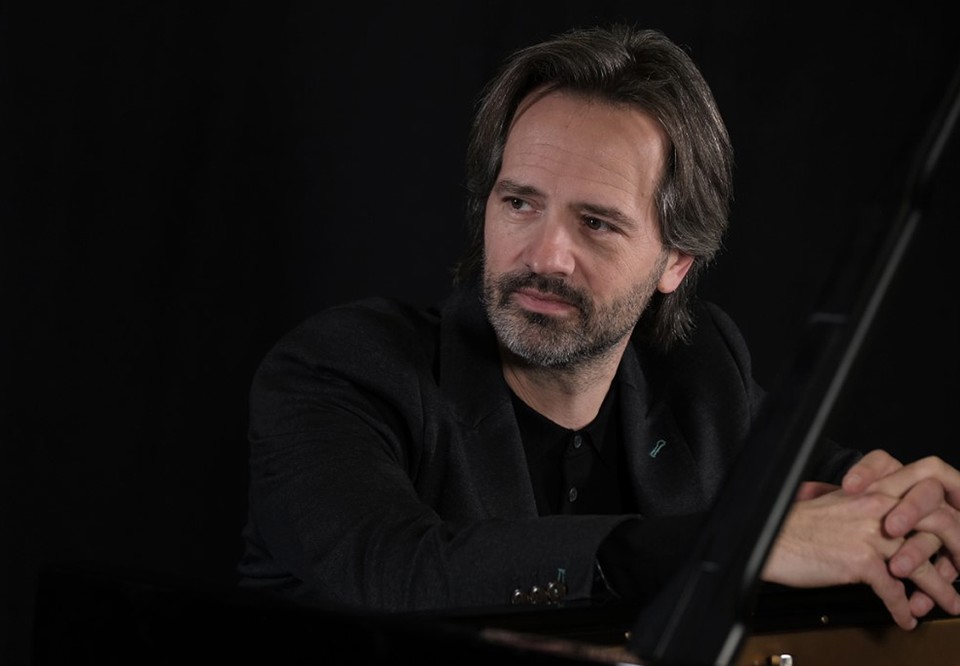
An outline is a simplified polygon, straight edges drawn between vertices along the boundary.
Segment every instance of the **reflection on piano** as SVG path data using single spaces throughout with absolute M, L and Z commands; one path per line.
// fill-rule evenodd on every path
M 640 609 L 628 605 L 516 607 L 402 615 L 387 615 L 305 607 L 269 600 L 231 587 L 217 588 L 188 581 L 88 565 L 61 565 L 45 567 L 38 586 L 33 666 L 114 665 L 180 665 L 199 661 L 237 666 L 305 664 L 332 665 L 377 663 L 523 666 L 619 663 L 658 666 L 659 662 L 642 660 L 628 650 L 629 635 Z M 877 666 L 960 666 L 960 620 L 934 610 L 912 633 L 898 628 L 870 590 L 856 586 L 806 590 L 767 586 L 759 592 L 751 623 L 753 628 L 731 666 L 767 666 L 792 662 L 794 666 L 847 666 L 870 664 Z
M 855 586 L 800 590 L 771 585 L 761 588 L 751 620 L 752 629 L 731 666 L 811 665 L 820 666 L 850 666 L 856 664 L 871 664 L 877 666 L 960 666 L 960 619 L 935 610 L 913 631 L 905 631 L 894 624 L 880 601 L 866 586 Z M 470 612 L 447 617 L 446 621 L 479 628 L 486 640 L 600 663 L 655 664 L 660 662 L 643 660 L 628 649 L 629 635 L 640 609 L 613 605 L 599 608 L 558 609 L 518 612 Z

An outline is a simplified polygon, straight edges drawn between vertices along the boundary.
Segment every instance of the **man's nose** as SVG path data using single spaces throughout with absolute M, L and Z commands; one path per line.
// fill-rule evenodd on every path
M 525 248 L 524 259 L 527 268 L 534 273 L 542 275 L 566 276 L 572 274 L 575 264 L 575 249 L 574 240 L 571 235 L 571 230 L 561 220 L 550 218 L 543 219 L 532 229 Z

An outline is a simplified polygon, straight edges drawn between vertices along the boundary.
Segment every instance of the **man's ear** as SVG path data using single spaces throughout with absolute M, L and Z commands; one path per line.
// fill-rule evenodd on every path
M 693 263 L 695 257 L 675 249 L 670 249 L 668 259 L 665 268 L 661 276 L 657 287 L 660 292 L 665 294 L 670 293 L 677 289 Z

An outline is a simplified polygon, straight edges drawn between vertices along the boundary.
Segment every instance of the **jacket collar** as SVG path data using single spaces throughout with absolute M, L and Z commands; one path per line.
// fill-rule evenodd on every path
M 493 414 L 512 408 L 509 389 L 503 377 L 495 334 L 488 320 L 481 300 L 478 286 L 472 286 L 455 290 L 442 306 L 440 326 L 440 365 L 438 372 L 440 388 L 449 395 L 460 419 L 469 427 L 475 427 Z

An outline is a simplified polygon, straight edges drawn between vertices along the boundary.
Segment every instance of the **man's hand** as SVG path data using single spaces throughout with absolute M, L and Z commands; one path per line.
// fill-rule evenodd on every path
M 960 472 L 936 456 L 927 457 L 905 466 L 884 451 L 876 450 L 867 454 L 847 472 L 842 481 L 842 487 L 848 494 L 857 494 L 868 491 L 886 493 L 903 499 L 885 519 L 884 526 L 891 534 L 902 536 L 915 529 L 920 520 L 939 508 L 945 503 L 955 510 L 960 510 Z
M 889 536 L 882 528 L 882 520 L 899 502 L 898 498 L 872 492 L 850 495 L 841 489 L 812 499 L 796 502 L 787 517 L 764 568 L 763 580 L 796 587 L 814 587 L 858 583 L 868 584 L 883 602 L 898 625 L 907 629 L 913 629 L 918 622 L 907 598 L 905 584 L 888 570 L 887 561 L 903 546 L 904 538 Z
M 911 613 L 920 618 L 937 605 L 954 614 L 960 613 L 960 601 L 952 584 L 957 577 L 960 562 L 960 472 L 937 457 L 927 457 L 904 466 L 883 450 L 868 452 L 843 478 L 842 487 L 850 495 L 876 492 L 900 499 L 883 518 L 882 527 L 891 538 L 903 537 L 904 541 L 890 559 L 888 565 L 891 574 L 900 578 L 908 578 L 917 583 L 918 589 L 910 599 Z

